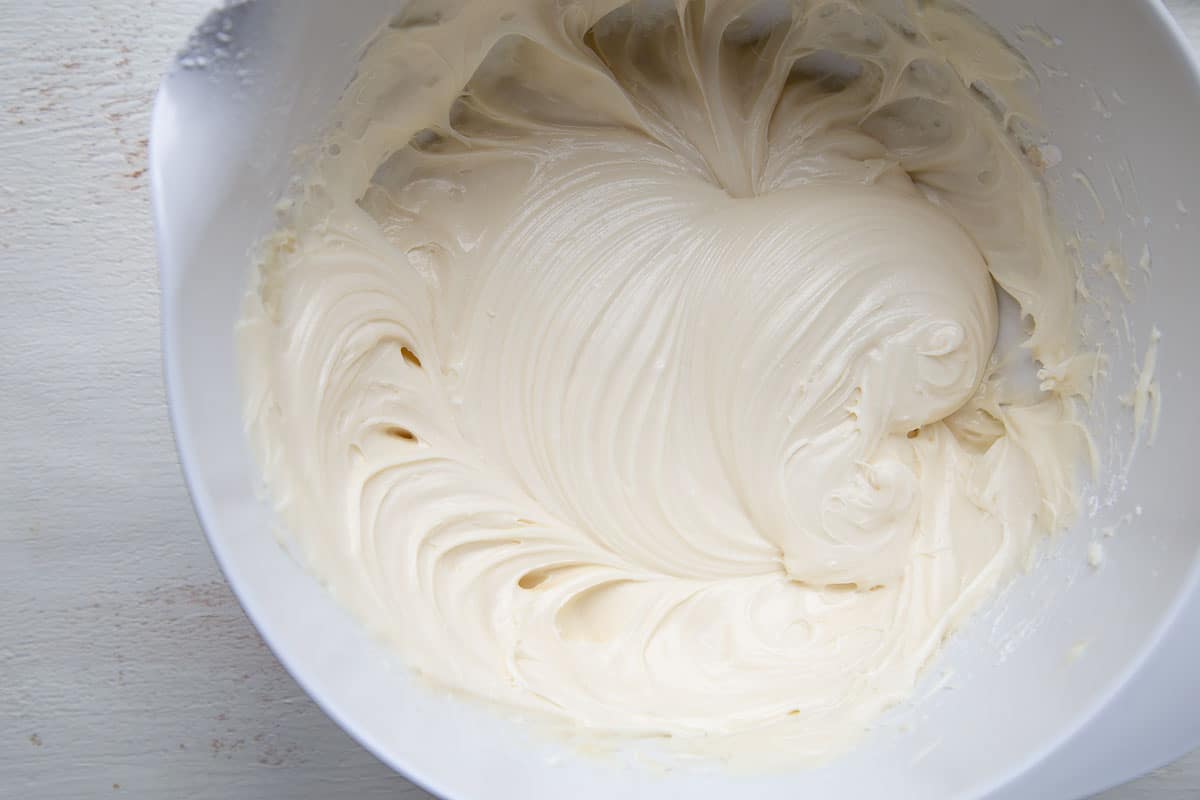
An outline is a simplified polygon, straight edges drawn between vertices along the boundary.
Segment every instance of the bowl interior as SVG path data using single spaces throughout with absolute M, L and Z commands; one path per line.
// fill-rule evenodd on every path
M 1153 259 L 1150 279 L 1136 277 L 1134 302 L 1107 322 L 1092 308 L 1093 335 L 1112 359 L 1095 405 L 1095 432 L 1105 455 L 1105 474 L 1089 491 L 1090 509 L 1075 528 L 1047 544 L 1044 558 L 955 636 L 912 703 L 891 712 L 855 751 L 825 767 L 789 775 L 739 776 L 712 769 L 657 771 L 583 759 L 561 745 L 541 740 L 483 708 L 430 692 L 409 677 L 396 656 L 369 638 L 277 543 L 271 510 L 256 498 L 257 470 L 244 441 L 232 333 L 250 276 L 249 249 L 275 225 L 274 208 L 303 164 L 302 149 L 316 140 L 371 34 L 407 4 L 401 0 L 363 0 L 353 4 L 256 3 L 231 6 L 206 20 L 159 94 L 153 121 L 152 170 L 161 265 L 166 376 L 180 455 L 196 506 L 217 558 L 248 613 L 285 665 L 332 717 L 380 757 L 430 788 L 449 797 L 570 797 L 723 796 L 794 797 L 810 792 L 864 797 L 887 791 L 905 796 L 973 796 L 1003 784 L 1054 749 L 1105 702 L 1146 655 L 1193 581 L 1200 541 L 1193 530 L 1198 501 L 1188 469 L 1200 440 L 1200 421 L 1187 404 L 1197 381 L 1184 361 L 1188 341 L 1200 338 L 1200 322 L 1191 308 L 1197 284 L 1193 263 L 1200 241 L 1200 163 L 1192 151 L 1200 124 L 1200 84 L 1157 3 L 1122 1 L 979 0 L 971 6 L 1026 54 L 1042 78 L 1041 120 L 1063 160 L 1046 172 L 1061 223 L 1081 233 L 1084 262 L 1098 264 L 1104 249 L 1116 249 L 1134 266 L 1147 246 Z M 1154 326 L 1163 332 L 1157 373 L 1165 397 L 1158 440 L 1131 456 L 1132 416 L 1119 400 L 1133 385 Z M 1111 277 L 1087 271 L 1094 295 L 1117 297 Z M 1102 541 L 1107 555 L 1098 570 L 1087 566 L 1086 551 L 1092 541 Z

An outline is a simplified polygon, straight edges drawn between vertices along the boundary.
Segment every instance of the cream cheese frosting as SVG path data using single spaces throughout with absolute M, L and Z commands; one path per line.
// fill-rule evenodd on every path
M 270 240 L 239 331 L 248 430 L 291 546 L 337 598 L 433 682 L 535 718 L 607 737 L 668 737 L 686 750 L 727 754 L 746 740 L 801 761 L 840 753 L 887 707 L 905 699 L 947 633 L 1028 560 L 1039 537 L 1071 522 L 1088 441 L 1073 407 L 1092 371 L 1076 340 L 1075 268 L 1053 225 L 1041 182 L 1021 150 L 1033 77 L 1024 59 L 965 10 L 945 3 L 679 1 L 671 4 L 484 0 L 411 6 L 371 43 L 288 223 Z

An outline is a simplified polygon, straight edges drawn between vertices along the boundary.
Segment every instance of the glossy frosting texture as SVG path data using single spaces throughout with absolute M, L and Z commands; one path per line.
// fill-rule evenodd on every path
M 415 670 L 452 689 L 604 735 L 670 736 L 688 750 L 729 754 L 748 742 L 804 760 L 843 750 L 882 709 L 905 698 L 947 632 L 1028 558 L 1037 537 L 1071 521 L 1086 438 L 1072 410 L 1091 365 L 1075 353 L 1074 269 L 1051 225 L 1042 188 L 1017 143 L 1028 124 L 1019 99 L 1033 84 L 1025 62 L 977 20 L 953 6 L 831 2 L 527 3 L 490 1 L 413 7 L 371 43 L 320 159 L 286 226 L 270 242 L 239 333 L 249 431 L 294 548 L 337 598 L 398 647 Z M 996 352 L 998 328 L 1012 323 L 1021 345 Z

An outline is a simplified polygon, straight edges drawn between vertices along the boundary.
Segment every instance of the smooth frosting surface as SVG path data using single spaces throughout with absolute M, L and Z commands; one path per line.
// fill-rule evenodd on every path
M 296 551 L 334 594 L 426 677 L 452 689 L 602 735 L 669 736 L 687 750 L 729 754 L 747 740 L 803 761 L 844 750 L 883 709 L 905 698 L 946 634 L 1029 557 L 1036 538 L 1071 521 L 1087 439 L 1072 410 L 1092 365 L 1077 353 L 1073 267 L 1050 221 L 1041 185 L 1017 143 L 1027 123 L 1020 100 L 1033 83 L 1025 61 L 970 15 L 948 4 L 685 2 L 662 4 L 503 2 L 415 5 L 370 44 L 313 174 L 284 228 L 271 241 L 239 332 L 249 432 Z

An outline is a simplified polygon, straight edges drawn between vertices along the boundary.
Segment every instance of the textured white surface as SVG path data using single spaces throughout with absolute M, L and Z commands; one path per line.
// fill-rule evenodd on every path
M 262 644 L 219 575 L 196 521 L 179 473 L 166 415 L 160 374 L 157 283 L 145 171 L 149 110 L 159 76 L 209 4 L 206 0 L 114 0 L 99 4 L 0 0 L 0 306 L 0 714 L 0 797 L 64 798 L 100 796 L 227 798 L 427 797 L 352 742 L 301 692 Z M 1105 800 L 1160 800 L 1200 797 L 1200 753 L 1102 796 Z M 1200 43 L 1200 2 L 1168 2 L 1195 43 Z

